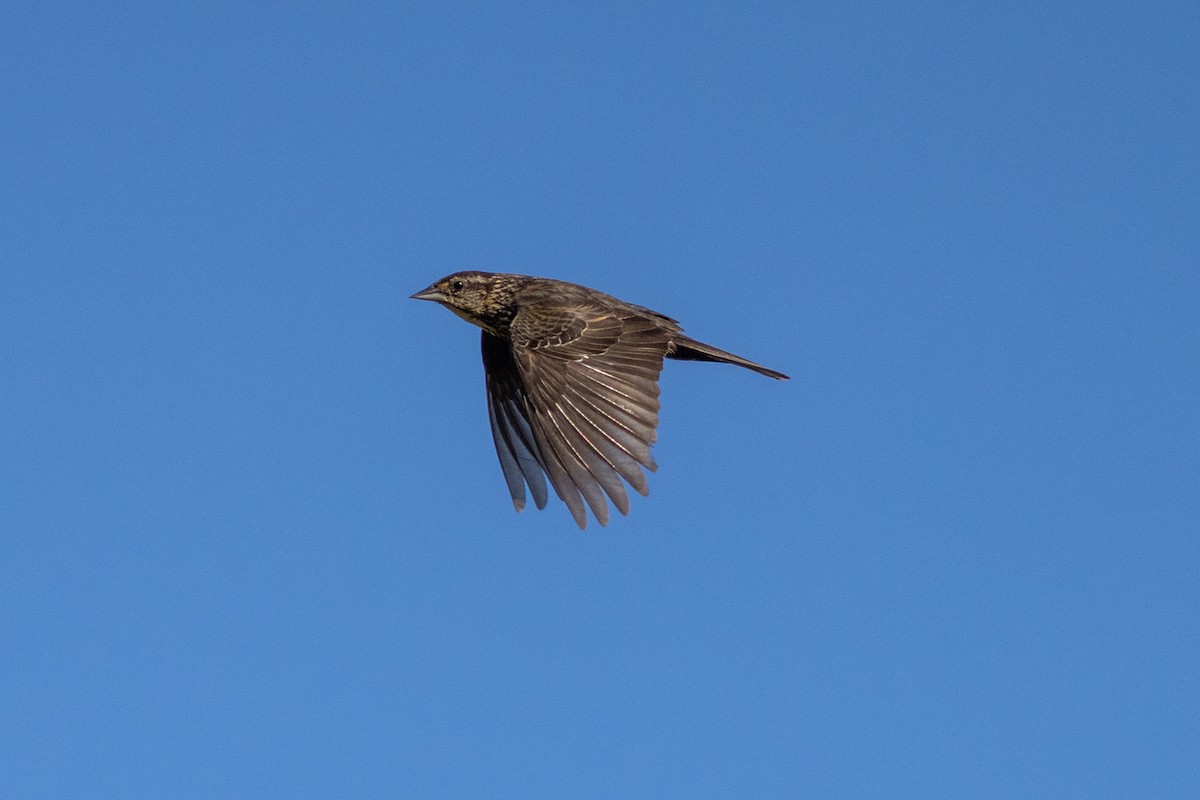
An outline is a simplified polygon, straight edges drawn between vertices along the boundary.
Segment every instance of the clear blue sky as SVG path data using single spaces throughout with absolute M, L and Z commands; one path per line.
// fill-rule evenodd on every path
M 8 3 L 0 9 L 0 790 L 3 798 L 341 797 L 756 798 L 1196 798 L 1200 793 L 1200 18 L 1196 3 L 460 4 Z M 405 298 L 437 277 L 467 267 L 573 279 L 678 317 L 694 336 L 792 374 L 787 384 L 721 365 L 668 363 L 652 490 L 627 516 L 580 534 L 563 505 L 513 513 L 487 429 L 477 331 L 440 309 Z

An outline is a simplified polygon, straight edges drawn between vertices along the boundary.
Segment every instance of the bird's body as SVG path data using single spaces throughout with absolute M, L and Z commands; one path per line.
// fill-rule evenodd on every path
M 606 495 L 623 514 L 630 510 L 624 481 L 644 495 L 649 492 L 642 469 L 657 469 L 649 449 L 655 440 L 659 406 L 657 381 L 665 358 L 732 363 L 781 380 L 788 376 L 685 336 L 677 320 L 578 284 L 529 276 L 471 271 L 448 275 L 412 297 L 440 303 L 464 319 L 482 328 L 482 351 L 486 376 L 489 416 L 499 459 L 516 509 L 524 508 L 526 484 L 540 509 L 547 503 L 546 475 L 580 527 L 586 527 L 585 501 L 602 526 L 609 519 Z

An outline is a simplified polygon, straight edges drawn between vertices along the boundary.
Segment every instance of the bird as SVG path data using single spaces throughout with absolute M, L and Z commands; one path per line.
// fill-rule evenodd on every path
M 676 319 L 584 286 L 548 278 L 470 270 L 451 273 L 412 295 L 411 299 L 436 302 L 480 329 L 489 421 L 497 454 L 515 510 L 520 511 L 526 506 L 526 485 L 540 511 L 548 502 L 547 479 L 582 531 L 587 525 L 586 505 L 602 527 L 609 522 L 608 499 L 624 516 L 630 509 L 625 483 L 645 497 L 649 492 L 645 471 L 658 469 L 650 449 L 655 440 L 660 406 L 658 381 L 665 358 L 733 364 L 782 381 L 789 376 L 687 336 Z

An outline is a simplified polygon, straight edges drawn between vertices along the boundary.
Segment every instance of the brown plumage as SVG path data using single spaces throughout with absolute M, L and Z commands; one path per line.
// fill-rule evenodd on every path
M 468 271 L 447 276 L 411 297 L 436 302 L 483 329 L 482 342 L 490 422 L 498 456 L 516 510 L 524 508 L 527 484 L 539 510 L 547 503 L 546 476 L 582 530 L 587 525 L 585 502 L 602 526 L 608 522 L 606 495 L 623 515 L 630 511 L 625 482 L 644 496 L 649 491 L 643 469 L 657 469 L 649 448 L 655 440 L 659 406 L 658 380 L 665 358 L 732 363 L 776 379 L 787 379 L 786 375 L 685 336 L 677 320 L 580 285 L 536 277 Z

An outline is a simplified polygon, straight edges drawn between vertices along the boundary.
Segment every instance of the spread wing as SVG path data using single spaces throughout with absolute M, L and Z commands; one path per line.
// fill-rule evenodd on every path
M 529 486 L 538 509 L 544 508 L 547 502 L 547 491 L 544 473 L 526 410 L 526 397 L 509 343 L 484 330 L 481 343 L 486 382 L 489 419 L 498 456 L 515 508 L 519 511 L 523 509 L 526 501 L 525 486 Z
M 624 514 L 630 509 L 624 482 L 645 496 L 649 492 L 643 469 L 657 469 L 649 449 L 656 437 L 659 404 L 657 383 L 671 336 L 661 320 L 645 315 L 635 308 L 615 309 L 599 305 L 568 308 L 525 308 L 512 320 L 512 345 L 485 334 L 484 351 L 488 374 L 489 406 L 498 453 L 515 504 L 519 509 L 524 503 L 522 480 L 529 485 L 540 508 L 546 502 L 543 471 L 582 529 L 586 526 L 585 502 L 602 526 L 610 516 L 605 496 Z M 514 369 L 511 373 L 492 375 L 496 368 Z M 498 353 L 504 348 L 511 365 Z

